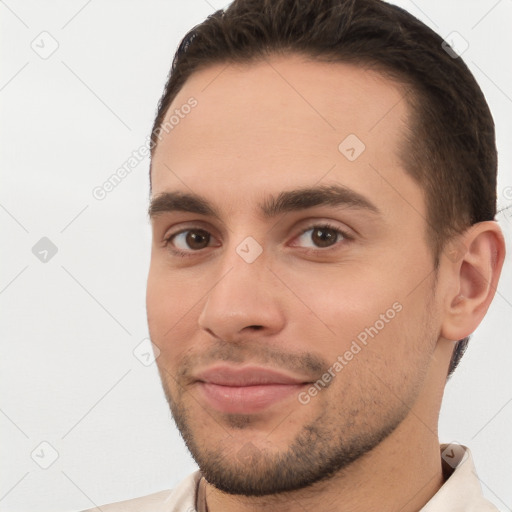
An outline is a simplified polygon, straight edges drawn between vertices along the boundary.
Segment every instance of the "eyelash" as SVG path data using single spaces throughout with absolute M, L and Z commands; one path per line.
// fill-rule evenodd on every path
M 300 237 L 309 230 L 316 228 L 325 229 L 329 229 L 335 232 L 337 235 L 341 235 L 343 240 L 352 240 L 353 238 L 344 231 L 328 222 L 325 222 L 320 224 L 313 224 L 301 231 L 296 238 Z M 195 227 L 191 227 L 171 234 L 164 239 L 164 247 L 168 247 L 174 237 L 188 231 L 207 231 L 201 228 Z M 178 249 L 170 248 L 168 249 L 176 256 L 182 258 L 191 257 L 195 255 L 194 253 L 200 252 L 200 250 L 194 251 L 183 251 Z M 302 252 L 310 253 L 329 252 L 338 248 L 339 240 L 335 245 L 324 249 L 319 248 L 317 249 L 306 249 Z

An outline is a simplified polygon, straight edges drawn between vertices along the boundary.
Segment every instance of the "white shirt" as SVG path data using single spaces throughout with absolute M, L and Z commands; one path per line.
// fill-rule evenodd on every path
M 500 512 L 497 508 L 483 497 L 480 483 L 476 474 L 474 463 L 469 448 L 459 445 L 441 445 L 441 451 L 443 459 L 454 468 L 451 474 L 439 490 L 419 512 Z M 175 489 L 162 491 L 141 497 L 107 505 L 103 505 L 99 508 L 93 508 L 81 512 L 198 512 L 196 505 L 199 482 L 201 478 L 200 470 L 188 475 Z

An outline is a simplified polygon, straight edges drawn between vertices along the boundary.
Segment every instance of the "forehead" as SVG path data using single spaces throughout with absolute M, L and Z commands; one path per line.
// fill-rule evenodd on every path
M 262 198 L 263 192 L 278 192 L 292 186 L 310 186 L 314 184 L 342 184 L 366 195 L 378 195 L 381 200 L 397 201 L 397 194 L 416 194 L 418 201 L 422 200 L 420 190 L 404 172 L 397 151 L 402 141 L 408 113 L 404 89 L 377 72 L 348 64 L 317 62 L 295 54 L 239 65 L 221 63 L 196 72 L 188 79 L 168 110 L 165 119 L 173 117 L 168 134 L 164 132 L 154 154 L 152 165 L 153 196 L 170 189 L 186 191 L 190 188 L 200 195 L 212 197 L 220 204 L 229 198 L 240 207 L 245 207 L 248 197 Z M 244 191 L 244 197 L 235 197 L 234 188 Z M 183 107 L 193 101 L 194 108 Z

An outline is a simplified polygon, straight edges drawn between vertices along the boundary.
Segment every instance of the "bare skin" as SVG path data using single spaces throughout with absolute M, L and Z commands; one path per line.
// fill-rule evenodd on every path
M 455 341 L 472 333 L 485 315 L 494 295 L 505 253 L 503 237 L 496 222 L 480 222 L 461 235 L 457 245 L 465 249 L 455 258 L 442 255 L 437 281 L 426 236 L 426 206 L 422 189 L 405 171 L 396 152 L 406 127 L 408 108 L 401 88 L 377 73 L 349 65 L 313 62 L 290 54 L 243 66 L 216 65 L 197 72 L 187 81 L 169 109 L 169 113 L 195 98 L 198 105 L 167 133 L 163 133 L 152 162 L 152 200 L 169 191 L 201 195 L 218 211 L 219 219 L 209 214 L 161 209 L 152 216 L 153 242 L 147 293 L 147 309 L 151 340 L 161 349 L 157 361 L 163 387 L 180 430 L 207 479 L 207 503 L 210 512 L 291 510 L 340 511 L 418 511 L 443 485 L 437 423 L 450 358 Z M 211 399 L 197 375 L 220 364 L 236 370 L 254 366 L 276 370 L 300 383 L 293 391 L 259 408 L 239 400 L 235 413 Z M 287 190 L 334 185 L 346 188 L 362 196 L 374 209 L 348 202 L 340 206 L 322 205 L 279 213 L 276 217 L 265 218 L 259 205 Z M 327 373 L 329 383 L 315 393 L 310 387 Z M 259 248 L 263 251 L 250 263 L 243 256 Z M 351 133 L 366 145 L 363 152 L 356 138 L 338 148 Z M 368 327 L 375 326 L 365 345 L 359 341 Z M 190 256 L 180 258 L 172 250 L 181 250 Z M 327 221 L 331 227 L 317 232 Z

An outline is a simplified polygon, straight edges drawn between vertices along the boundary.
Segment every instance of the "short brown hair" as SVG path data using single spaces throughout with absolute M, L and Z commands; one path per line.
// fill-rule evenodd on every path
M 496 212 L 496 191 L 497 157 L 493 119 L 482 91 L 462 59 L 448 49 L 440 36 L 405 10 L 380 0 L 236 0 L 226 9 L 217 11 L 187 33 L 181 42 L 173 60 L 167 83 L 159 105 L 151 136 L 151 157 L 158 142 L 158 134 L 169 106 L 191 74 L 212 64 L 249 62 L 276 54 L 296 53 L 322 61 L 350 63 L 374 69 L 393 80 L 403 89 L 409 108 L 408 130 L 400 154 L 405 169 L 424 190 L 427 205 L 426 234 L 434 258 L 434 268 L 438 270 L 440 255 L 448 241 L 474 223 L 494 219 Z M 469 337 L 458 342 L 453 353 L 448 375 L 452 374 L 467 346 Z

